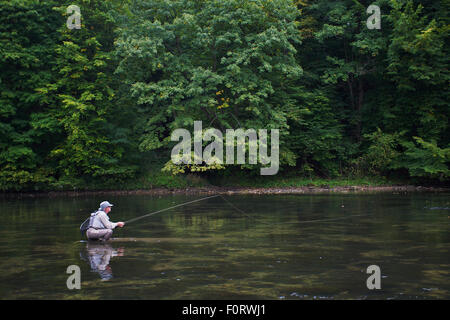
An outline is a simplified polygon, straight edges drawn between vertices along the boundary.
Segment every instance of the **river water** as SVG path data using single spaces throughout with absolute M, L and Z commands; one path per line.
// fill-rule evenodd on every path
M 181 195 L 153 196 L 143 195 L 0 199 L 0 299 L 287 299 L 450 299 L 450 260 L 449 251 L 450 193 L 390 193 L 360 194 L 345 194 L 271 195 L 234 195 L 218 197 L 169 210 L 131 223 L 114 231 L 113 240 L 107 243 L 86 242 L 79 232 L 79 224 L 105 199 L 114 204 L 110 221 L 126 221 L 142 215 L 202 197 Z M 66 282 L 70 275 L 66 272 L 69 265 L 80 266 L 81 289 L 68 290 Z M 380 267 L 380 289 L 369 290 L 367 286 L 367 268 L 372 265 Z

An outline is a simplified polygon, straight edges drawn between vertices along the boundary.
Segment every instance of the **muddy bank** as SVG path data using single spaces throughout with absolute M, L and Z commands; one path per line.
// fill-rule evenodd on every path
M 419 186 L 403 185 L 401 186 L 350 186 L 328 187 L 281 187 L 277 188 L 239 187 L 198 187 L 174 189 L 164 188 L 158 188 L 143 190 L 119 190 L 115 191 L 111 190 L 99 191 L 70 191 L 52 192 L 30 193 L 0 193 L 0 197 L 35 197 L 82 196 L 111 195 L 161 195 L 180 194 L 195 195 L 224 194 L 303 194 L 326 193 L 348 193 L 387 192 L 395 193 L 402 192 L 450 192 L 450 188 L 446 187 L 427 187 Z

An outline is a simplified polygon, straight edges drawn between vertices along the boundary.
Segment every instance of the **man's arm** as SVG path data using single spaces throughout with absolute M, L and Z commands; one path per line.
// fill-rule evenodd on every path
M 105 212 L 101 212 L 100 214 L 99 212 L 99 218 L 103 225 L 108 229 L 114 229 L 117 225 L 117 223 L 110 222 L 108 217 L 106 213 Z

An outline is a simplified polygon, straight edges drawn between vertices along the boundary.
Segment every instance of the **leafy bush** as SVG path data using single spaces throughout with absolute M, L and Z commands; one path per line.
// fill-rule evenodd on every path
M 450 145 L 444 148 L 440 148 L 435 141 L 428 142 L 419 137 L 413 137 L 416 142 L 407 141 L 401 142 L 402 146 L 406 149 L 402 156 L 392 165 L 392 168 L 406 168 L 412 177 L 421 177 L 435 179 L 442 181 L 448 180 L 450 177 L 449 162 L 450 164 Z
M 365 134 L 364 138 L 368 140 L 370 144 L 366 153 L 357 159 L 356 163 L 358 167 L 359 173 L 368 173 L 372 175 L 379 175 L 386 172 L 390 167 L 391 163 L 398 157 L 399 153 L 396 149 L 397 149 L 399 143 L 398 140 L 399 134 L 391 134 L 383 133 L 379 128 L 374 132 L 369 134 Z

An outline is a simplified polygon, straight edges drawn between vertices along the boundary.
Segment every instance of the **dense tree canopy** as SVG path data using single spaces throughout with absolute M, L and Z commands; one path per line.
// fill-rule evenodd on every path
M 425 181 L 448 181 L 450 160 L 448 40 L 449 28 L 448 2 L 421 0 L 334 1 L 320 0 L 85 0 L 76 2 L 81 11 L 81 29 L 68 29 L 66 9 L 72 1 L 0 0 L 0 190 L 31 190 L 100 187 L 128 183 L 159 172 L 170 159 L 170 133 L 177 128 L 192 130 L 194 121 L 202 120 L 204 125 L 222 130 L 239 128 L 280 129 L 280 174 L 311 175 L 326 177 L 373 175 Z M 381 8 L 381 29 L 369 29 L 366 24 L 369 15 L 366 10 L 373 3 Z M 225 165 L 224 171 L 252 174 L 258 171 L 252 165 Z M 216 167 L 210 167 L 209 174 L 214 174 Z

